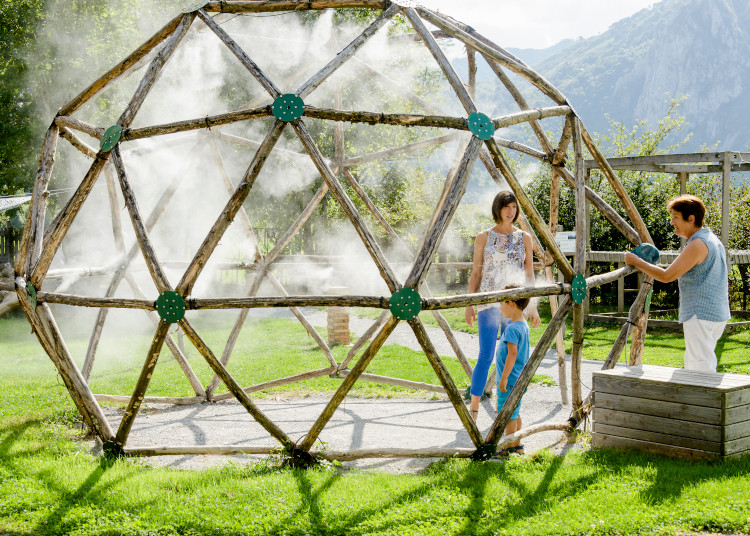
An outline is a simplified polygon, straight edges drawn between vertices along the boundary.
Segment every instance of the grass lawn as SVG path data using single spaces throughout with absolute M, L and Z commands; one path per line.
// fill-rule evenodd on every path
M 234 535 L 318 535 L 551 534 L 673 534 L 685 531 L 750 532 L 750 456 L 727 462 L 688 462 L 635 453 L 610 451 L 573 451 L 559 458 L 546 452 L 501 462 L 442 461 L 418 476 L 344 470 L 335 464 L 307 470 L 283 469 L 273 460 L 197 472 L 147 467 L 137 459 L 105 460 L 93 457 L 74 426 L 78 416 L 52 365 L 21 318 L 1 318 L 0 323 L 0 511 L 0 534 L 142 535 L 203 534 Z M 234 373 L 248 382 L 326 366 L 310 339 L 284 321 L 270 320 L 251 324 L 240 339 Z M 92 379 L 100 390 L 128 392 L 128 353 L 145 343 L 136 337 L 122 337 L 102 349 L 102 369 Z M 383 355 L 376 373 L 435 377 L 429 366 L 403 367 L 418 360 L 405 349 L 393 348 L 393 354 Z M 158 364 L 150 392 L 191 393 L 171 359 L 164 359 Z M 290 389 L 330 392 L 339 382 L 325 377 Z M 360 396 L 404 396 L 393 388 L 362 383 Z M 220 348 L 225 332 L 206 324 L 201 331 L 208 342 Z M 189 358 L 202 381 L 211 374 L 191 351 Z M 74 354 L 85 353 L 85 337 L 68 341 Z M 727 346 L 744 343 L 742 339 L 725 343 L 725 354 L 742 353 Z M 265 352 L 270 354 L 266 367 L 244 365 L 261 363 Z M 346 348 L 334 348 L 339 359 Z

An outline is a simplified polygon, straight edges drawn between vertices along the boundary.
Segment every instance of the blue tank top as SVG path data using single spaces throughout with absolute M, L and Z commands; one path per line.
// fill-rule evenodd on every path
M 698 319 L 719 322 L 727 321 L 730 317 L 728 290 L 728 271 L 724 246 L 715 234 L 707 228 L 701 228 L 688 239 L 686 246 L 694 239 L 699 239 L 705 243 L 708 249 L 708 256 L 702 263 L 696 265 L 678 279 L 679 293 L 679 322 L 684 322 L 696 315 Z

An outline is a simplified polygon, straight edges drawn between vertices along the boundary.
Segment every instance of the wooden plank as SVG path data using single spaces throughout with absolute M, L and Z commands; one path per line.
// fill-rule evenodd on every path
M 721 443 L 692 438 L 632 428 L 614 426 L 601 423 L 595 423 L 592 428 L 593 432 L 604 435 L 624 438 L 628 438 L 674 446 L 707 451 L 712 452 L 721 453 Z
M 626 396 L 594 392 L 594 406 L 597 407 L 641 414 L 665 417 L 694 422 L 692 423 L 720 424 L 722 411 L 716 408 L 709 408 L 701 406 L 663 401 L 656 403 L 655 401 Z
M 647 442 L 635 439 L 610 436 L 596 433 L 592 433 L 592 446 L 596 448 L 607 448 L 634 449 L 654 454 L 697 460 L 704 459 L 713 459 L 719 456 L 715 453 L 699 450 Z
M 725 443 L 723 455 L 732 455 L 736 454 L 747 453 L 750 449 L 750 436 L 749 436 Z
M 598 371 L 593 374 L 602 374 L 637 378 L 643 381 L 660 382 L 668 381 L 674 383 L 689 385 L 709 387 L 725 391 L 740 389 L 750 387 L 750 376 L 730 373 L 711 373 L 651 365 L 644 365 L 636 367 L 622 367 L 606 371 Z
M 684 403 L 701 406 L 716 408 L 722 408 L 722 397 L 720 392 L 702 387 L 694 387 L 675 384 L 649 383 L 633 378 L 614 377 L 595 372 L 593 376 L 593 389 L 596 393 L 625 394 L 635 397 L 662 401 L 667 400 L 677 403 Z
M 733 425 L 739 423 L 747 422 L 750 417 L 750 405 L 746 405 L 741 406 L 737 406 L 729 408 L 725 407 L 724 414 L 724 418 L 722 424 L 727 425 Z
M 723 440 L 726 442 L 735 440 L 750 436 L 750 413 L 744 413 L 745 420 L 739 421 L 729 424 L 725 424 L 722 429 L 723 431 Z
M 697 427 L 695 423 L 674 419 L 630 413 L 623 411 L 594 407 L 592 414 L 592 422 L 596 425 L 602 424 L 624 428 L 630 428 L 673 435 L 718 443 L 722 441 L 723 430 L 720 425 L 707 424 Z

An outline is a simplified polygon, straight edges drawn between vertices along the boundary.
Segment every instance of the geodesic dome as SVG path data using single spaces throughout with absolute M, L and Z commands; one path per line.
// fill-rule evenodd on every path
M 580 360 L 583 318 L 579 306 L 589 287 L 610 282 L 633 271 L 627 268 L 586 280 L 583 276 L 587 235 L 586 202 L 594 206 L 634 244 L 652 241 L 632 202 L 563 94 L 519 59 L 453 19 L 411 3 L 368 0 L 205 1 L 185 11 L 62 108 L 47 132 L 22 246 L 15 268 L 18 297 L 37 337 L 56 366 L 84 420 L 112 452 L 127 452 L 128 433 L 144 401 L 188 403 L 236 398 L 248 412 L 293 458 L 308 459 L 323 428 L 356 382 L 367 378 L 366 370 L 399 322 L 409 322 L 439 382 L 430 388 L 447 394 L 473 444 L 453 453 L 481 457 L 494 450 L 500 433 L 570 309 L 574 312 L 573 354 Z M 494 302 L 508 296 L 564 296 L 529 363 L 488 434 L 483 438 L 417 314 L 431 309 L 451 341 L 468 378 L 472 369 L 439 313 L 441 309 Z M 524 215 L 520 221 L 533 238 L 536 256 L 547 269 L 554 263 L 566 282 L 488 293 L 433 298 L 424 280 L 472 180 L 474 195 L 494 196 L 499 186 L 512 188 Z M 320 368 L 244 388 L 231 371 L 230 356 L 249 311 L 290 308 L 319 346 Z M 129 395 L 94 394 L 90 382 L 108 316 L 143 312 L 156 327 L 142 367 Z M 295 442 L 255 405 L 249 393 L 276 385 L 332 374 L 342 378 L 341 385 L 302 441 Z M 572 266 L 555 241 L 556 193 L 547 219 L 530 203 L 507 153 L 549 164 L 555 189 L 560 177 L 576 190 L 577 246 Z M 303 292 L 291 296 L 275 270 L 284 251 L 323 204 L 343 217 L 327 238 L 324 254 L 350 261 L 344 269 L 319 274 L 308 267 L 291 270 Z M 431 220 L 409 231 L 420 235 L 413 250 L 388 219 L 399 210 L 376 204 L 368 191 L 388 192 L 389 181 L 405 171 L 442 180 L 423 186 L 434 193 Z M 307 306 L 358 306 L 384 310 L 380 317 L 340 362 L 299 308 Z M 177 362 L 195 396 L 147 396 L 164 344 Z M 584 146 L 602 167 L 634 227 L 584 183 Z M 47 225 L 47 196 L 57 153 L 59 165 L 79 177 L 69 198 Z M 240 311 L 225 344 L 218 350 L 202 334 L 194 315 L 222 313 Z M 93 329 L 88 348 L 68 348 L 58 320 L 87 307 Z M 302 200 L 284 235 L 260 238 L 258 217 L 281 212 L 290 192 Z M 172 337 L 176 325 L 210 367 L 211 375 L 201 379 Z M 111 429 L 99 405 L 104 399 L 127 403 L 119 430 Z M 131 95 L 116 118 L 108 118 L 98 98 L 114 102 L 123 94 Z M 216 283 L 218 273 L 241 273 L 234 291 Z M 631 313 L 632 325 L 643 321 L 645 292 L 641 292 Z M 477 56 L 492 69 L 494 80 L 477 80 Z M 377 376 L 368 379 L 424 389 L 424 384 Z M 349 288 L 349 294 L 331 296 L 324 290 L 337 285 Z M 581 410 L 580 387 L 576 390 L 574 373 L 573 402 Z M 353 16 L 339 20 L 340 8 L 352 9 Z M 565 168 L 570 143 L 575 160 Z M 348 363 L 370 342 L 350 370 Z M 221 382 L 228 393 L 214 394 Z

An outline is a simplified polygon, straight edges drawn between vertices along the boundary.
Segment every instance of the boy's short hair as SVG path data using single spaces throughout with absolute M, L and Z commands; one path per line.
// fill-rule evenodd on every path
M 706 210 L 705 206 L 701 199 L 696 196 L 688 194 L 685 194 L 668 201 L 667 206 L 668 210 L 679 212 L 683 220 L 688 221 L 690 215 L 695 216 L 694 223 L 695 227 L 702 227 Z
M 523 312 L 530 302 L 530 298 L 525 297 L 523 298 L 511 299 L 501 300 L 504 301 L 510 301 L 516 304 L 517 307 Z M 505 285 L 500 290 L 506 290 L 510 289 L 523 288 L 521 284 L 516 282 L 512 282 Z

